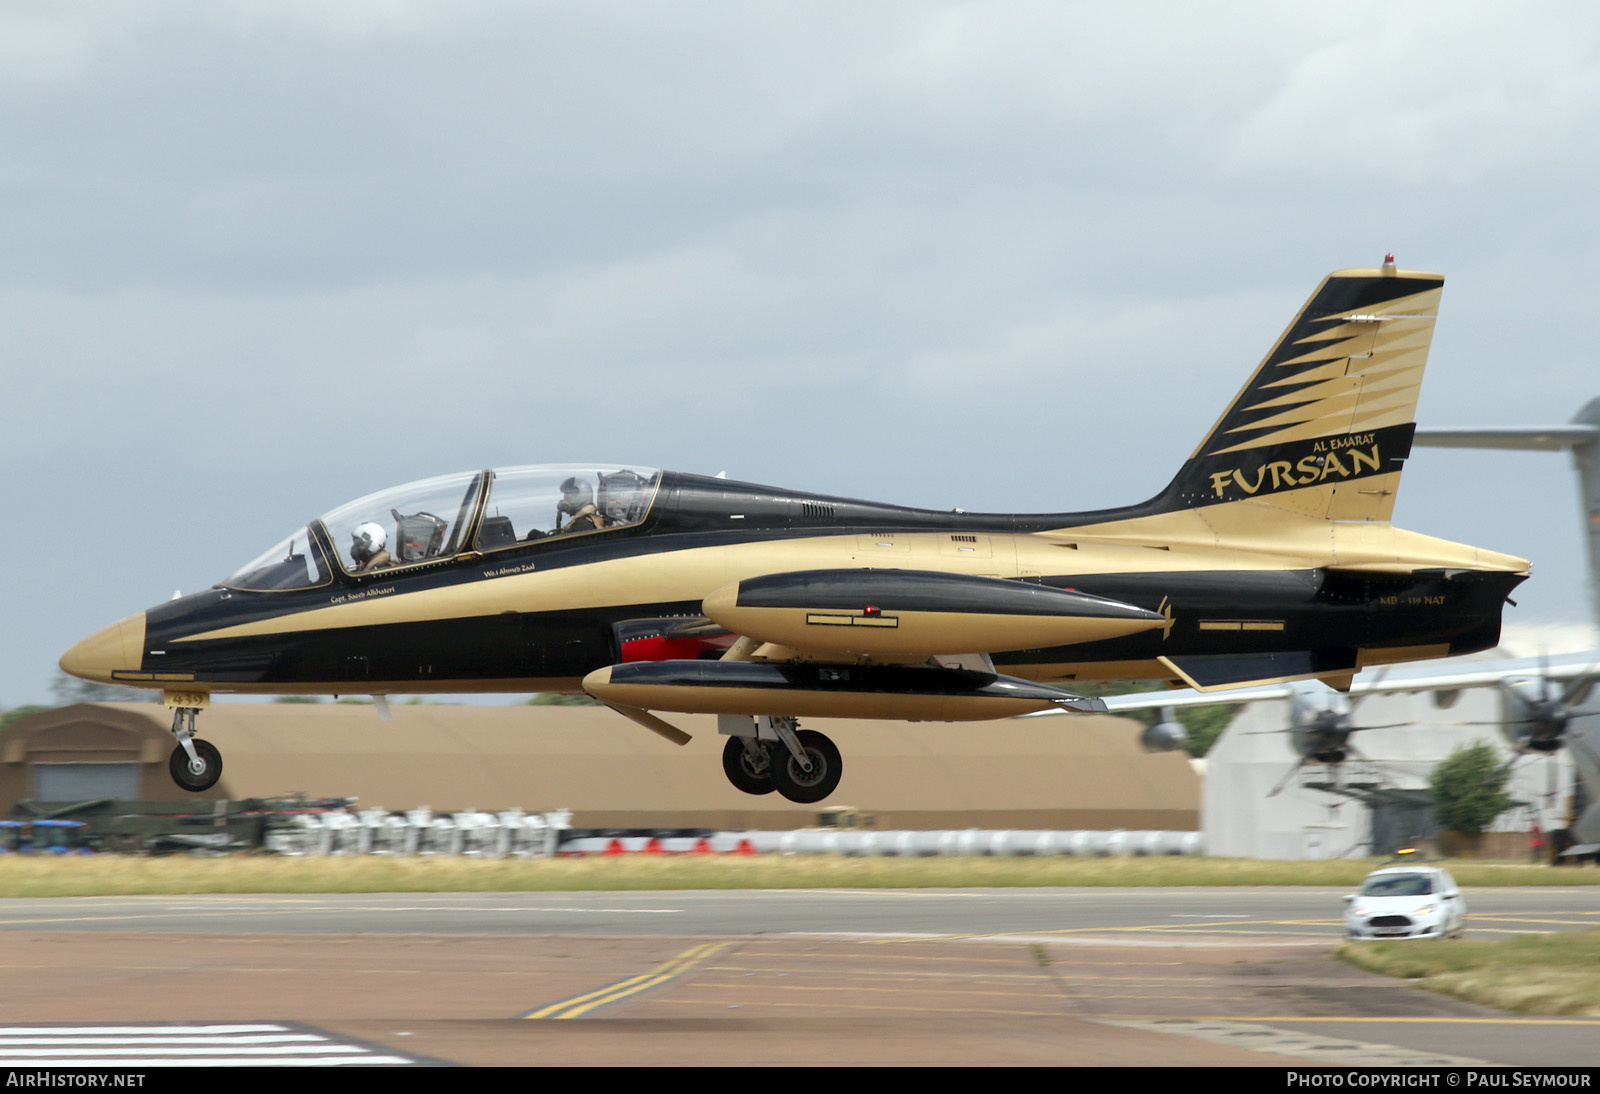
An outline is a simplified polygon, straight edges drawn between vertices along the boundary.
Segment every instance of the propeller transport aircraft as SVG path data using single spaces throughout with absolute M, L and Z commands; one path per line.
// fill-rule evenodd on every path
M 1148 751 L 1168 751 L 1184 747 L 1187 732 L 1174 715 L 1179 707 L 1286 700 L 1288 725 L 1281 730 L 1263 732 L 1285 733 L 1298 759 L 1267 796 L 1276 796 L 1307 763 L 1340 765 L 1352 754 L 1363 758 L 1350 737 L 1357 732 L 1401 727 L 1413 723 L 1355 724 L 1355 714 L 1364 698 L 1377 694 L 1435 692 L 1441 706 L 1448 706 L 1462 689 L 1499 687 L 1508 717 L 1503 721 L 1460 723 L 1499 727 L 1511 751 L 1512 763 L 1526 755 L 1551 755 L 1572 740 L 1568 731 L 1573 720 L 1600 712 L 1580 707 L 1600 677 L 1600 665 L 1587 655 L 1555 665 L 1542 658 L 1487 662 L 1473 668 L 1432 675 L 1378 676 L 1371 680 L 1357 681 L 1342 693 L 1317 680 L 1301 680 L 1216 694 L 1189 690 L 1109 696 L 1103 700 L 1111 713 L 1158 710 L 1158 720 L 1141 734 L 1141 745 Z
M 623 465 L 501 468 L 444 476 L 373 494 L 321 516 L 210 589 L 134 614 L 85 638 L 62 657 L 63 670 L 86 679 L 159 689 L 174 712 L 173 778 L 191 792 L 213 786 L 222 769 L 218 749 L 194 736 L 195 717 L 214 693 L 373 694 L 442 692 L 583 692 L 680 745 L 690 738 L 655 712 L 719 714 L 725 774 L 740 791 L 818 802 L 840 783 L 841 755 L 825 734 L 798 728 L 797 717 L 970 721 L 1052 709 L 1099 711 L 1106 705 L 1060 685 L 1136 678 L 1213 689 L 1307 678 L 1346 688 L 1360 668 L 1474 652 L 1497 644 L 1503 603 L 1529 572 L 1526 560 L 1400 530 L 1390 523 L 1443 282 L 1442 276 L 1396 269 L 1390 257 L 1380 269 L 1343 270 L 1326 277 L 1167 487 L 1147 502 L 1103 511 L 1025 515 L 915 509 Z
M 1552 661 L 1549 657 L 1471 661 L 1447 672 L 1379 669 L 1372 679 L 1358 679 L 1343 694 L 1314 679 L 1239 689 L 1220 695 L 1188 690 L 1109 696 L 1104 701 L 1111 712 L 1158 711 L 1158 720 L 1141 734 L 1141 743 L 1148 752 L 1184 748 L 1187 734 L 1174 713 L 1184 707 L 1286 700 L 1288 727 L 1274 732 L 1287 734 L 1298 761 L 1267 796 L 1277 795 L 1306 763 L 1340 765 L 1350 754 L 1361 755 L 1349 737 L 1356 732 L 1398 725 L 1354 725 L 1354 712 L 1364 698 L 1374 694 L 1435 692 L 1438 707 L 1448 707 L 1462 689 L 1492 687 L 1500 692 L 1503 716 L 1499 721 L 1460 723 L 1499 727 L 1511 753 L 1506 769 L 1525 756 L 1551 755 L 1573 744 L 1594 771 L 1600 771 L 1600 756 L 1576 733 L 1576 719 L 1600 715 L 1600 710 L 1585 705 L 1600 676 L 1600 652 L 1591 651 Z M 1570 450 L 1578 476 L 1580 511 L 1584 514 L 1589 593 L 1595 619 L 1600 620 L 1600 399 L 1593 399 L 1567 425 L 1418 430 L 1413 439 L 1418 446 L 1515 450 Z M 1584 829 L 1600 839 L 1600 805 Z

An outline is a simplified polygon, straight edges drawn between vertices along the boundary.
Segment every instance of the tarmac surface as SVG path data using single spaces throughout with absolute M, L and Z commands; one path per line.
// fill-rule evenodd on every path
M 67 1037 L 83 1024 L 232 1023 L 228 1031 L 278 1022 L 289 1040 L 323 1037 L 352 1063 L 410 1060 L 463 1065 L 859 1064 L 898 1065 L 1325 1066 L 1491 1064 L 1591 1066 L 1600 1061 L 1600 1019 L 1530 1019 L 1451 1000 L 1337 962 L 1340 891 L 1325 889 L 1008 889 L 137 897 L 0 901 L 0 1065 L 29 1062 L 4 1046 L 64 1040 L 125 1043 L 134 1037 Z M 1469 891 L 1469 933 L 1479 938 L 1600 924 L 1600 889 Z

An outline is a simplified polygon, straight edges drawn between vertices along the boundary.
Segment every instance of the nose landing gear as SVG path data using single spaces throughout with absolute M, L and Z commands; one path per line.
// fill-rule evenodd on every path
M 169 770 L 175 783 L 186 791 L 201 792 L 211 788 L 219 780 L 222 770 L 222 760 L 219 750 L 209 742 L 194 737 L 194 726 L 198 707 L 175 707 L 172 730 L 178 742 L 169 759 Z

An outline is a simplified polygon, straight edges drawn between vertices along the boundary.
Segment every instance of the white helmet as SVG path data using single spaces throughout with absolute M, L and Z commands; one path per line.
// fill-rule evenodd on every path
M 364 564 L 386 548 L 386 535 L 384 530 L 378 523 L 368 521 L 358 525 L 352 533 L 352 557 L 359 564 Z

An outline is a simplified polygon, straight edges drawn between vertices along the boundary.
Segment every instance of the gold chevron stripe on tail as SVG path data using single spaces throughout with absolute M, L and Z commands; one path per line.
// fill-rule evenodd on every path
M 1145 526 L 1187 513 L 1194 532 L 1228 538 L 1298 520 L 1387 522 L 1391 517 L 1402 466 L 1410 452 L 1416 406 L 1442 290 L 1442 275 L 1384 268 L 1336 271 L 1323 280 L 1164 492 L 1144 505 L 1107 513 L 1108 520 L 1078 527 L 1108 534 L 1146 530 Z
M 1327 277 L 1194 455 L 1213 456 L 1297 442 L 1370 432 L 1412 422 L 1442 290 L 1442 276 L 1410 272 L 1387 274 L 1377 270 L 1345 270 Z

